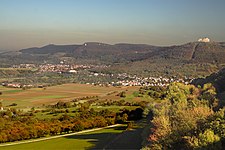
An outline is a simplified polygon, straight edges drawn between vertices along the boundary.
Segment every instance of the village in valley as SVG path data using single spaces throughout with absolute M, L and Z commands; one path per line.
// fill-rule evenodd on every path
M 12 68 L 15 69 L 26 69 L 35 70 L 36 75 L 37 74 L 46 73 L 53 73 L 65 75 L 72 75 L 72 77 L 76 76 L 77 75 L 81 72 L 85 71 L 86 75 L 82 78 L 90 78 L 95 79 L 92 83 L 91 81 L 93 80 L 88 80 L 83 82 L 83 84 L 97 85 L 102 86 L 158 86 L 165 87 L 169 85 L 170 83 L 174 82 L 178 82 L 186 84 L 188 84 L 193 80 L 192 78 L 184 77 L 183 78 L 174 76 L 172 77 L 161 77 L 163 76 L 155 77 L 151 76 L 147 77 L 141 77 L 137 75 L 131 75 L 127 73 L 114 73 L 108 74 L 106 73 L 96 72 L 89 69 L 103 68 L 107 68 L 110 66 L 104 65 L 91 65 L 66 64 L 62 61 L 58 64 L 25 64 L 13 65 Z M 35 84 L 27 84 L 16 82 L 12 82 L 4 81 L 3 83 L 2 81 L 2 86 L 10 87 L 15 88 L 30 88 L 35 87 L 42 88 L 45 86 L 40 84 L 39 85 Z M 109 80 L 106 82 L 97 79 L 105 78 L 107 77 L 107 79 L 112 79 L 109 83 Z

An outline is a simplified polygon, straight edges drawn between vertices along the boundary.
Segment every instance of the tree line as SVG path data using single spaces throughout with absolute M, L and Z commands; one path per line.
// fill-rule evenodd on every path
M 24 114 L 24 113 L 15 109 L 8 110 L 0 113 L 0 143 L 17 141 L 21 140 L 34 139 L 42 137 L 50 136 L 69 133 L 80 131 L 87 129 L 109 126 L 118 123 L 126 123 L 126 121 L 131 120 L 140 119 L 141 113 L 142 113 L 141 108 L 137 108 L 137 109 L 129 111 L 130 110 L 124 110 L 121 112 L 116 113 L 105 109 L 100 111 L 96 111 L 93 109 L 88 109 L 81 111 L 75 116 L 71 116 L 66 113 L 62 114 L 60 117 L 47 119 L 38 119 L 32 115 L 27 114 L 29 113 Z

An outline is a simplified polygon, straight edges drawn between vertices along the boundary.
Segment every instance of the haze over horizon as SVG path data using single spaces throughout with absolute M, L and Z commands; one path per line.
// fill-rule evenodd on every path
M 112 44 L 117 43 L 141 43 L 153 45 L 171 45 L 184 43 L 194 41 L 201 37 L 208 37 L 215 41 L 225 41 L 225 0 L 206 0 L 202 1 L 190 0 L 174 0 L 170 1 L 160 0 L 99 0 L 22 0 L 1 0 L 0 11 L 0 50 L 18 50 L 23 48 L 41 46 L 49 44 L 81 44 L 87 42 L 100 42 Z

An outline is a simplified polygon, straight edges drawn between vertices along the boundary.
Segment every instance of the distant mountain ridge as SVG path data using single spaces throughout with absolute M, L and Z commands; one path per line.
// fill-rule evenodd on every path
M 155 46 L 151 46 L 142 44 L 117 44 L 113 45 L 102 43 L 93 42 L 89 42 L 81 45 L 52 45 L 54 44 L 49 45 L 39 48 L 32 48 L 24 49 L 20 50 L 20 52 L 30 54 L 45 54 L 61 52 L 69 53 L 73 53 L 79 55 L 91 54 L 98 53 L 114 54 L 116 55 L 118 53 L 130 52 L 136 51 L 141 52 L 146 52 L 150 50 L 150 49 Z
M 52 55 L 50 56 L 60 53 L 65 57 L 69 57 L 77 59 L 90 59 L 102 61 L 106 62 L 108 61 L 112 63 L 113 62 L 119 62 L 128 61 L 139 60 L 143 59 L 143 55 L 144 55 L 157 49 L 159 47 L 142 44 L 117 44 L 113 45 L 102 43 L 93 42 L 89 42 L 81 45 L 52 45 L 54 44 L 49 45 L 39 48 L 33 48 L 23 49 L 19 51 L 20 55 L 20 56 L 25 55 L 29 55 L 32 57 L 40 55 L 45 55 L 43 56 Z
M 23 49 L 19 51 L 23 54 L 28 54 L 32 55 L 39 54 L 46 54 L 65 53 L 65 55 L 70 55 L 73 57 L 94 57 L 98 58 L 100 55 L 104 56 L 113 55 L 117 56 L 122 54 L 121 58 L 124 54 L 127 56 L 131 55 L 135 55 L 133 57 L 139 58 L 138 60 L 150 58 L 156 58 L 175 59 L 179 59 L 195 61 L 206 62 L 225 62 L 225 47 L 225 43 L 219 42 L 221 43 L 213 42 L 206 43 L 202 42 L 194 42 L 176 46 L 161 47 L 142 44 L 117 44 L 113 45 L 101 43 L 93 42 L 88 42 L 90 43 L 85 43 L 81 45 L 55 45 L 51 44 L 40 48 L 33 48 Z M 143 59 L 143 54 L 146 56 Z M 130 59 L 132 60 L 132 56 Z
M 113 66 L 115 70 L 125 71 L 129 70 L 135 72 L 147 72 L 151 73 L 157 71 L 155 72 L 168 73 L 166 74 L 174 73 L 179 71 L 184 71 L 188 74 L 192 74 L 192 71 L 197 73 L 206 71 L 210 73 L 215 72 L 213 71 L 218 70 L 221 65 L 225 64 L 225 42 L 192 42 L 181 45 L 167 46 L 155 46 L 144 44 L 132 44 L 122 43 L 113 45 L 109 44 L 94 42 L 88 42 L 83 44 L 77 45 L 56 45 L 52 44 L 44 46 L 39 48 L 37 47 L 24 49 L 17 51 L 0 53 L 0 62 L 3 66 L 5 65 L 23 63 L 36 63 L 40 64 L 45 63 L 58 63 L 62 60 L 64 60 L 68 63 L 92 63 L 109 64 Z

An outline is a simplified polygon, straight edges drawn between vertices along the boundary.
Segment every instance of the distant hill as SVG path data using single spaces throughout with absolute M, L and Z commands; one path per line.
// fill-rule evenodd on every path
M 179 72 L 183 72 L 183 74 L 192 75 L 193 72 L 200 75 L 208 74 L 218 70 L 225 62 L 225 43 L 221 42 L 193 42 L 181 45 L 163 47 L 141 44 L 130 44 L 124 43 L 112 45 L 103 43 L 91 42 L 80 45 L 53 45 L 53 44 L 38 48 L 37 47 L 19 50 L 20 51 L 8 52 L 0 53 L 0 61 L 1 65 L 7 65 L 21 63 L 58 63 L 62 60 L 66 60 L 68 64 L 69 63 L 92 63 L 109 64 L 113 67 L 106 71 L 115 70 L 120 71 L 137 72 L 141 73 L 146 74 L 157 72 L 164 74 L 173 74 Z
M 64 53 L 65 56 L 77 58 L 92 58 L 97 59 L 101 58 L 105 56 L 116 56 L 128 60 L 140 60 L 152 58 L 176 59 L 188 60 L 198 62 L 207 62 L 224 63 L 225 61 L 225 47 L 225 43 L 209 42 L 210 43 L 198 42 L 194 42 L 176 46 L 162 47 L 140 44 L 118 44 L 112 45 L 101 43 L 89 42 L 82 45 L 49 45 L 39 48 L 33 48 L 23 49 L 19 51 L 23 54 L 28 54 L 32 55 L 39 54 L 48 54 Z
M 6 52 L 8 50 L 1 50 L 0 48 L 0 53 Z
M 53 54 L 59 52 L 70 53 L 80 46 L 81 45 L 57 45 L 51 44 L 40 48 L 36 47 L 24 49 L 23 49 L 19 51 L 25 54 Z
M 196 62 L 225 62 L 225 53 L 225 45 L 224 43 L 208 42 L 210 43 L 198 42 L 191 42 L 193 43 L 189 43 L 182 45 L 175 46 L 165 47 L 160 48 L 160 51 L 155 51 L 157 52 L 153 53 L 153 56 L 158 57 L 169 59 L 177 59 L 188 60 Z
M 111 62 L 115 62 L 120 60 L 131 60 L 136 58 L 136 56 L 141 57 L 142 57 L 142 54 L 153 51 L 151 50 L 157 47 L 147 45 L 137 44 L 121 44 L 111 45 L 103 43 L 89 42 L 90 43 L 85 43 L 82 45 L 49 45 L 39 48 L 33 48 L 23 49 L 19 51 L 23 54 L 33 55 L 54 55 L 58 53 L 64 54 L 62 55 L 66 57 L 71 57 L 77 59 L 90 59 L 106 61 Z

